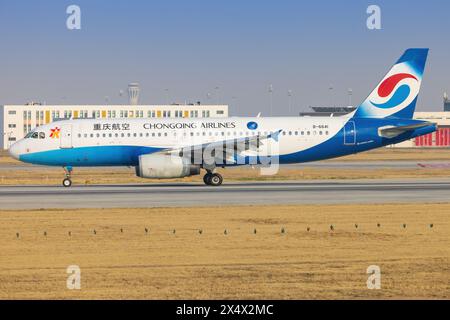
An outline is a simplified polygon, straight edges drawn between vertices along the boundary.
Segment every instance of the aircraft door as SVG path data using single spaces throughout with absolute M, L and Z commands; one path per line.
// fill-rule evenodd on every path
M 344 129 L 344 145 L 355 145 L 356 143 L 356 133 L 355 122 L 353 121 L 349 121 L 345 124 Z
M 60 148 L 63 149 L 68 149 L 73 148 L 72 141 L 72 125 L 70 124 L 65 124 L 61 126 L 60 144 Z

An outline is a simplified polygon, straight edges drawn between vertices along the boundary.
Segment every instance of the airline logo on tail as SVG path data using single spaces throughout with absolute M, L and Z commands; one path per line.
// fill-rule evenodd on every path
M 418 93 L 418 79 L 414 75 L 407 73 L 399 73 L 389 77 L 382 82 L 378 88 L 377 92 L 378 96 L 376 97 L 371 97 L 370 101 L 375 107 L 383 109 L 389 109 L 401 106 L 405 102 L 408 104 L 412 102 L 416 97 Z
M 369 96 L 359 107 L 355 113 L 355 117 L 368 117 L 383 118 L 393 116 L 393 117 L 412 118 L 419 93 L 424 69 L 428 52 L 428 49 L 409 49 L 403 55 L 397 63 L 392 68 L 376 88 Z

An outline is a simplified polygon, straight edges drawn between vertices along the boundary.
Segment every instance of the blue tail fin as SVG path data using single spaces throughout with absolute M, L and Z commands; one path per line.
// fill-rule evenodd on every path
M 391 69 L 375 89 L 363 103 L 359 106 L 355 112 L 354 117 L 360 117 L 383 118 L 392 117 L 410 119 L 413 117 L 420 89 L 429 49 L 408 49 Z

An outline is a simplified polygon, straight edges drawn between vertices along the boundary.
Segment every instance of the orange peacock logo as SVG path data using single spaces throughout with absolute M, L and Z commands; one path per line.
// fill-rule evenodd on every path
M 50 130 L 51 131 L 50 134 L 50 138 L 56 139 L 60 138 L 60 128 L 56 127 L 55 128 Z

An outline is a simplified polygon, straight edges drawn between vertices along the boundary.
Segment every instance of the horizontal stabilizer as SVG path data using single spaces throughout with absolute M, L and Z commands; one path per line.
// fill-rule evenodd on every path
M 398 127 L 392 126 L 380 127 L 378 130 L 378 134 L 380 137 L 389 138 L 394 138 L 406 132 L 430 126 L 435 125 L 434 123 L 426 122 L 425 123 L 421 123 L 412 125 L 402 126 L 396 126 Z

